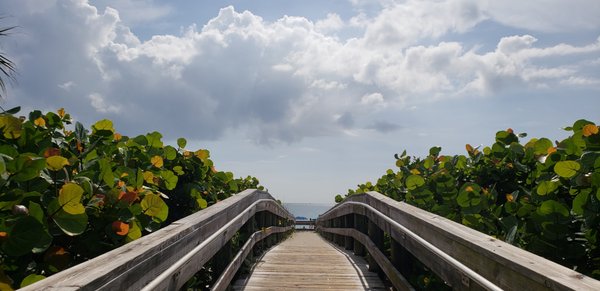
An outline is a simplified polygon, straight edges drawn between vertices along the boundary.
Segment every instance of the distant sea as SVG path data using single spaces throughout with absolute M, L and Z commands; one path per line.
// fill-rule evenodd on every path
M 328 204 L 330 203 L 283 203 L 283 206 L 295 216 L 293 217 L 305 217 L 308 219 L 314 219 L 318 218 L 318 215 L 322 214 L 328 210 L 335 205 L 334 203 Z

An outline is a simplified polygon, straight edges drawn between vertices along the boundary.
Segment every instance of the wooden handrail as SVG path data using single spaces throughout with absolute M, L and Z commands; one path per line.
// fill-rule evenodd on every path
M 340 220 L 349 215 L 362 215 L 383 232 L 388 233 L 391 239 L 408 251 L 455 289 L 467 290 L 480 289 L 488 289 L 470 278 L 464 271 L 445 260 L 407 232 L 412 233 L 427 242 L 502 289 L 513 290 L 600 290 L 600 282 L 536 255 L 447 219 L 402 202 L 398 202 L 377 192 L 371 192 L 363 194 L 350 196 L 343 202 L 335 206 L 317 219 L 317 231 L 347 236 L 354 233 L 346 228 Z M 393 264 L 388 260 L 379 262 L 384 270 Z M 365 246 L 370 252 L 374 251 L 373 247 Z M 396 224 L 403 226 L 407 230 L 402 230 Z M 401 283 L 397 283 L 401 290 Z
M 284 208 L 275 201 L 271 195 L 266 192 L 255 190 L 246 190 L 205 209 L 175 222 L 164 228 L 102 255 L 30 285 L 20 290 L 140 290 L 192 251 L 197 246 L 203 244 L 207 246 L 192 258 L 164 282 L 159 282 L 162 289 L 176 289 L 180 287 L 208 261 L 213 255 L 219 251 L 243 225 L 257 213 L 266 211 L 280 218 L 278 223 L 290 230 L 294 217 Z

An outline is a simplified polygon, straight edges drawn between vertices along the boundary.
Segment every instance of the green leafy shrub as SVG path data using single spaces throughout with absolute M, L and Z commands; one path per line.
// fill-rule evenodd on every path
M 27 118 L 15 116 L 19 108 L 0 113 L 0 289 L 4 290 L 29 284 L 81 262 L 92 258 L 156 230 L 163 226 L 248 188 L 259 188 L 257 178 L 235 179 L 232 173 L 217 171 L 213 165 L 208 150 L 185 151 L 186 139 L 178 139 L 177 148 L 163 144 L 161 133 L 155 132 L 130 138 L 116 132 L 110 119 L 98 121 L 88 130 L 78 122 L 73 125 L 70 116 L 61 109 L 56 113 L 32 111 Z
M 374 184 L 369 182 L 358 186 L 357 190 L 349 190 L 348 195 L 370 191 L 377 191 L 399 201 L 403 201 L 453 220 L 593 277 L 600 278 L 600 137 L 598 125 L 586 120 L 579 120 L 572 126 L 565 129 L 573 134 L 564 140 L 554 143 L 547 138 L 532 139 L 525 144 L 518 143 L 526 134 L 515 134 L 512 129 L 497 132 L 494 145 L 481 149 L 466 145 L 467 155 L 446 156 L 440 155 L 441 147 L 433 147 L 426 158 L 411 158 L 404 153 L 395 156 L 398 170 L 389 170 Z M 339 201 L 343 198 L 339 194 L 335 201 Z

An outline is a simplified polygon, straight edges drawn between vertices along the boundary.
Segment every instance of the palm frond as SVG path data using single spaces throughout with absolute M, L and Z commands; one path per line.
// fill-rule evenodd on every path
M 6 84 L 4 80 L 15 81 L 16 67 L 14 63 L 9 59 L 0 51 L 0 99 L 6 92 Z M 0 28 L 0 37 L 7 36 L 11 30 L 15 28 L 14 26 L 12 27 Z

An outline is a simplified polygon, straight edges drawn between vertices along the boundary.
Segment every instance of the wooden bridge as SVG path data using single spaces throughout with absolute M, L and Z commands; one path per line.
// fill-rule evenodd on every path
M 294 232 L 294 217 L 266 192 L 247 190 L 131 243 L 26 287 L 21 290 L 178 290 L 182 288 L 222 290 L 337 290 L 415 290 L 407 278 L 418 267 L 430 270 L 448 286 L 457 290 L 600 290 L 600 282 L 508 244 L 446 219 L 401 202 L 394 201 L 376 192 L 352 196 L 320 216 L 315 223 L 317 232 Z M 202 268 L 210 270 L 214 277 L 210 286 L 190 286 L 188 281 Z M 251 271 L 247 277 L 238 275 L 249 266 Z

